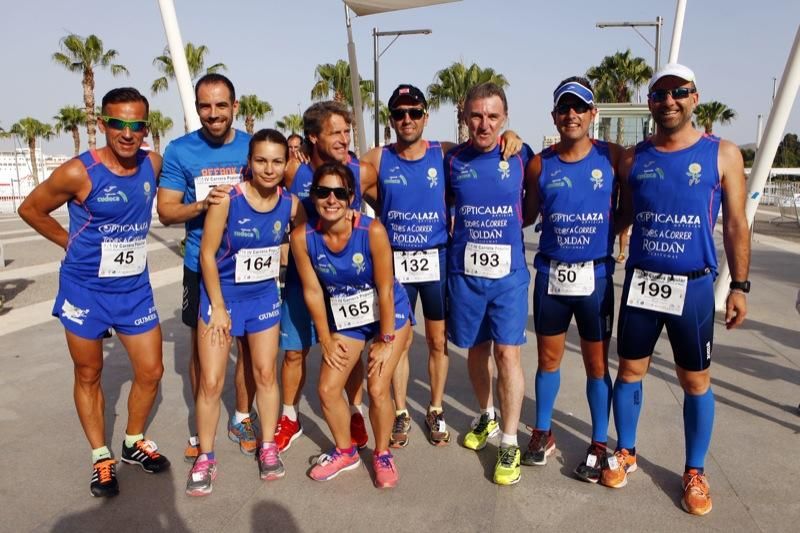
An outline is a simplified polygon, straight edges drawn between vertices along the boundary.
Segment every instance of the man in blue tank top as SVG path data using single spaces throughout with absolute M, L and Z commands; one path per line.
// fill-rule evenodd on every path
M 376 170 L 370 164 L 358 161 L 349 151 L 352 116 L 345 105 L 331 101 L 324 101 L 313 104 L 305 111 L 303 117 L 308 163 L 291 159 L 285 174 L 286 188 L 302 201 L 306 213 L 310 220 L 316 219 L 316 209 L 310 197 L 310 188 L 314 171 L 322 164 L 328 162 L 339 162 L 347 165 L 353 172 L 356 182 L 355 197 L 351 205 L 357 211 L 361 206 L 364 183 L 375 183 Z M 281 311 L 280 348 L 285 351 L 281 370 L 282 412 L 276 432 L 276 443 L 281 451 L 286 450 L 303 432 L 298 416 L 299 401 L 305 381 L 305 359 L 311 347 L 318 343 L 316 332 L 304 300 L 302 288 L 294 261 L 290 255 L 288 264 Z M 351 405 L 351 435 L 360 449 L 367 445 L 368 439 L 361 402 L 364 371 L 360 360 L 353 369 L 345 388 Z
M 478 424 L 464 436 L 464 447 L 481 450 L 489 438 L 500 430 L 493 408 L 491 382 L 491 356 L 493 351 L 498 373 L 498 391 L 503 413 L 502 435 L 494 473 L 494 482 L 507 486 L 520 480 L 520 451 L 517 441 L 517 430 L 524 393 L 524 378 L 521 365 L 521 345 L 526 342 L 529 274 L 524 256 L 522 204 L 524 172 L 532 153 L 529 147 L 506 161 L 501 158 L 498 135 L 507 120 L 507 102 L 504 91 L 492 82 L 473 86 L 466 99 L 464 117 L 469 130 L 470 140 L 447 153 L 444 164 L 448 197 L 455 209 L 453 237 L 448 250 L 448 280 L 449 304 L 447 324 L 449 341 L 468 350 L 469 375 L 482 412 Z
M 74 400 L 82 427 L 92 449 L 93 470 L 90 486 L 91 494 L 98 497 L 115 496 L 119 492 L 114 460 L 105 440 L 104 405 L 101 377 L 104 357 L 102 340 L 108 328 L 114 328 L 132 363 L 133 377 L 128 400 L 128 417 L 121 457 L 123 462 L 140 466 L 147 472 L 155 473 L 167 470 L 171 464 L 143 434 L 156 397 L 163 370 L 161 332 L 147 267 L 146 239 L 150 224 L 157 177 L 161 169 L 161 156 L 139 150 L 147 133 L 148 101 L 134 88 L 121 88 L 110 91 L 103 99 L 97 128 L 106 136 L 106 147 L 84 153 L 59 167 L 27 197 L 19 209 L 20 216 L 39 233 L 66 250 L 59 277 L 59 289 L 53 310 L 65 329 L 67 344 L 74 367 Z M 67 203 L 70 215 L 69 231 L 65 231 L 49 213 Z
M 201 122 L 201 129 L 187 134 L 171 142 L 165 151 L 164 166 L 159 185 L 157 209 L 160 221 L 166 225 L 184 223 L 186 227 L 186 238 L 183 279 L 182 322 L 190 328 L 190 342 L 189 377 L 193 398 L 197 397 L 199 366 L 197 342 L 197 324 L 199 308 L 200 282 L 199 248 L 206 211 L 210 205 L 219 203 L 222 198 L 228 195 L 232 185 L 241 181 L 247 158 L 249 135 L 232 127 L 233 119 L 238 108 L 234 86 L 228 78 L 219 74 L 206 74 L 195 85 L 196 108 Z M 255 390 L 247 390 L 246 383 L 253 383 L 252 378 L 245 381 L 245 372 L 252 372 L 249 366 L 242 364 L 241 351 L 247 348 L 239 341 L 239 355 L 234 376 L 235 392 L 235 411 L 229 422 L 229 439 L 239 443 L 241 452 L 252 456 L 256 450 L 256 430 L 253 425 L 256 416 L 250 414 Z M 193 462 L 198 454 L 198 438 L 192 431 L 185 454 L 185 461 Z M 190 414 L 190 426 L 195 418 Z
M 614 418 L 618 436 L 617 449 L 602 472 L 601 483 L 614 488 L 625 486 L 629 474 L 636 470 L 636 430 L 643 399 L 642 383 L 662 327 L 666 326 L 675 361 L 678 380 L 684 391 L 683 413 L 686 460 L 682 482 L 682 507 L 691 514 L 704 515 L 711 511 L 712 503 L 703 464 L 710 444 L 714 415 L 714 399 L 710 383 L 710 367 L 713 342 L 714 308 L 713 283 L 718 271 L 713 227 L 722 206 L 723 242 L 733 281 L 726 303 L 725 322 L 728 329 L 739 327 L 745 318 L 750 252 L 749 232 L 745 212 L 746 187 L 741 153 L 735 144 L 694 130 L 691 119 L 699 98 L 694 73 L 686 66 L 669 63 L 654 75 L 649 85 L 648 104 L 657 126 L 656 134 L 625 153 L 621 168 L 622 198 L 628 206 L 632 205 L 633 226 L 618 324 L 619 369 L 613 392 Z
M 585 459 L 574 471 L 579 478 L 592 483 L 599 482 L 602 464 L 605 459 L 612 384 L 608 371 L 608 348 L 613 319 L 613 258 L 614 229 L 612 212 L 616 170 L 622 151 L 618 145 L 592 140 L 589 136 L 589 129 L 597 113 L 590 82 L 584 78 L 574 77 L 562 81 L 554 92 L 553 120 L 561 140 L 532 159 L 527 168 L 526 222 L 531 223 L 542 214 L 542 227 L 538 252 L 535 258 L 534 323 L 537 339 L 538 367 L 535 378 L 536 419 L 527 451 L 523 454 L 522 463 L 528 465 L 546 465 L 548 456 L 555 452 L 555 439 L 551 430 L 552 413 L 560 385 L 560 365 L 564 354 L 567 330 L 574 315 L 581 340 L 581 349 L 587 377 L 586 393 L 592 419 L 592 437 Z
M 456 145 L 449 142 L 428 141 L 422 138 L 428 117 L 426 99 L 421 90 L 413 85 L 400 84 L 389 98 L 390 124 L 396 135 L 396 143 L 371 149 L 362 159 L 378 170 L 378 180 L 373 186 L 362 180 L 366 196 L 376 198 L 380 207 L 380 219 L 387 230 L 392 248 L 395 275 L 405 288 L 413 309 L 419 296 L 425 320 L 425 332 L 429 353 L 428 361 L 431 395 L 426 415 L 426 424 L 429 442 L 438 446 L 449 444 L 450 438 L 443 412 L 443 398 L 449 362 L 447 351 L 445 324 L 446 304 L 448 220 L 445 198 L 443 155 Z M 408 355 L 412 340 L 410 336 L 393 377 L 393 387 L 396 416 L 390 441 L 392 448 L 404 447 L 408 444 L 411 419 L 405 402 L 410 370 Z M 515 154 L 523 143 L 514 132 L 506 131 L 502 137 L 510 142 L 505 143 L 505 154 Z

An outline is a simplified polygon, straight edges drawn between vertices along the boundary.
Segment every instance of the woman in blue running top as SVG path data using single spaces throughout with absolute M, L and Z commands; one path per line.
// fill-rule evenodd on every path
M 193 496 L 210 494 L 217 469 L 213 448 L 220 410 L 220 401 L 232 337 L 241 337 L 252 364 L 256 385 L 256 400 L 261 420 L 261 446 L 257 454 L 261 480 L 282 478 L 284 470 L 274 438 L 280 403 L 276 377 L 280 311 L 280 302 L 277 284 L 280 262 L 280 245 L 290 223 L 305 221 L 305 214 L 299 200 L 281 187 L 288 158 L 288 146 L 283 134 L 268 129 L 256 132 L 249 144 L 248 164 L 252 172 L 252 179 L 238 184 L 220 204 L 211 206 L 207 212 L 200 249 L 200 262 L 202 274 L 198 328 L 199 355 L 201 372 L 196 405 L 197 426 L 200 442 L 200 453 L 189 475 L 186 492 Z
M 324 481 L 359 465 L 360 459 L 350 434 L 350 414 L 342 392 L 350 372 L 358 360 L 366 342 L 374 338 L 369 350 L 368 373 L 369 413 L 376 444 L 373 459 L 376 488 L 394 487 L 399 479 L 393 458 L 388 449 L 394 411 L 389 389 L 401 350 L 393 348 L 404 346 L 410 331 L 410 307 L 405 290 L 393 277 L 392 254 L 386 230 L 380 222 L 349 208 L 354 196 L 355 180 L 351 169 L 339 163 L 326 163 L 316 169 L 310 191 L 319 218 L 314 225 L 299 226 L 292 232 L 291 245 L 303 286 L 304 297 L 318 334 L 323 362 L 320 373 L 319 392 L 324 415 L 333 435 L 335 446 L 331 452 L 322 455 L 308 473 L 313 480 Z

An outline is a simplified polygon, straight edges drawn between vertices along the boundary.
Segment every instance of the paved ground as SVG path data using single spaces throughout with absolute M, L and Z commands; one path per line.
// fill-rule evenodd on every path
M 491 484 L 495 445 L 477 454 L 456 445 L 436 449 L 423 440 L 424 412 L 428 394 L 423 337 L 416 330 L 409 395 L 414 423 L 410 445 L 396 454 L 402 481 L 396 490 L 380 492 L 371 487 L 370 469 L 362 468 L 327 483 L 314 483 L 306 475 L 310 458 L 331 445 L 313 387 L 318 374 L 318 351 L 312 351 L 309 384 L 300 411 L 307 437 L 298 440 L 285 457 L 288 475 L 278 482 L 264 483 L 258 479 L 256 464 L 226 440 L 222 421 L 218 441 L 220 472 L 212 497 L 193 500 L 182 494 L 188 467 L 180 460 L 187 433 L 186 331 L 179 322 L 180 262 L 175 250 L 182 231 L 153 224 L 149 257 L 164 336 L 165 377 L 148 433 L 173 460 L 172 471 L 156 476 L 127 465 L 119 466 L 120 496 L 104 502 L 88 496 L 89 452 L 71 400 L 72 374 L 61 327 L 49 314 L 57 282 L 58 248 L 33 235 L 16 217 L 0 217 L 0 239 L 5 245 L 6 269 L 0 269 L 0 292 L 7 302 L 0 312 L 0 442 L 2 473 L 0 480 L 0 531 L 441 531 L 589 530 L 630 531 L 719 530 L 730 531 L 796 531 L 800 513 L 798 448 L 800 387 L 800 318 L 794 308 L 800 252 L 800 228 L 795 224 L 768 224 L 773 215 L 767 209 L 758 215 L 754 240 L 750 312 L 744 329 L 727 332 L 718 315 L 713 370 L 717 408 L 715 434 L 707 464 L 715 510 L 705 518 L 688 517 L 680 508 L 680 474 L 683 464 L 682 397 L 665 337 L 659 343 L 647 381 L 638 444 L 640 469 L 623 490 L 613 490 L 576 481 L 570 473 L 585 449 L 590 424 L 577 336 L 571 330 L 554 421 L 559 451 L 546 467 L 524 467 L 521 484 L 509 488 Z M 104 379 L 109 440 L 117 454 L 124 429 L 130 367 L 116 337 L 107 341 Z M 475 414 L 476 405 L 467 379 L 464 352 L 453 348 L 445 408 L 448 420 L 458 440 Z M 533 420 L 534 342 L 523 348 L 527 390 L 522 420 Z M 227 411 L 233 408 L 230 385 L 223 396 Z M 526 444 L 529 432 L 520 425 L 520 440 Z M 529 235 L 529 257 L 537 239 Z M 612 355 L 612 374 L 616 374 L 616 357 Z

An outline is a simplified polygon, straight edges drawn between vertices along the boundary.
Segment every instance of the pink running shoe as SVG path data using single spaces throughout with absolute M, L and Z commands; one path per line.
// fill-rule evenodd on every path
M 399 479 L 399 475 L 391 453 L 388 450 L 383 452 L 374 454 L 373 459 L 373 466 L 375 473 L 375 479 L 374 483 L 377 488 L 392 488 L 396 486 Z
M 360 464 L 360 457 L 356 450 L 352 455 L 339 451 L 335 446 L 332 451 L 327 454 L 321 454 L 314 465 L 309 472 L 309 476 L 316 481 L 326 481 L 334 478 L 341 472 L 357 468 Z

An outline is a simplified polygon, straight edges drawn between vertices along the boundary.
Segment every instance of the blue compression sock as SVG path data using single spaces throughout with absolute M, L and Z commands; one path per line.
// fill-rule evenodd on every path
M 608 433 L 609 417 L 612 395 L 612 384 L 610 376 L 607 374 L 602 378 L 587 378 L 586 387 L 586 394 L 590 410 L 592 422 L 592 440 L 598 442 L 606 442 Z
M 548 372 L 537 370 L 535 378 L 536 414 L 536 420 L 535 429 L 546 431 L 550 430 L 553 409 L 560 386 L 560 369 L 553 372 Z
M 684 405 L 683 409 L 686 457 L 686 469 L 694 468 L 703 471 L 704 463 L 710 444 L 715 412 L 715 401 L 711 387 L 703 395 L 690 395 L 684 392 Z
M 630 383 L 623 382 L 618 379 L 615 383 L 613 389 L 613 407 L 616 431 L 617 431 L 618 449 L 624 448 L 630 450 L 635 447 L 637 426 L 643 400 L 643 389 L 641 381 Z

